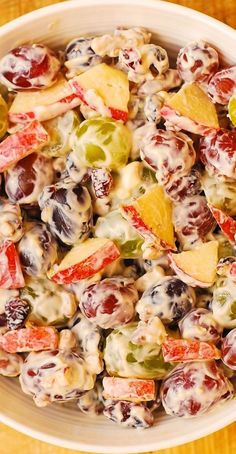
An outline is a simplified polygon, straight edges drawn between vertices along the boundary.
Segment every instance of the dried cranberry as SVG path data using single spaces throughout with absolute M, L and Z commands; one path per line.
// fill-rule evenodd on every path
M 94 191 L 97 198 L 103 198 L 108 196 L 110 192 L 112 185 L 113 181 L 111 173 L 104 169 L 92 169 L 91 174 L 91 178 Z
M 23 327 L 28 316 L 30 311 L 30 306 L 28 302 L 19 298 L 14 298 L 16 299 L 12 299 L 8 300 L 5 306 L 6 319 L 8 328 L 12 330 L 18 329 Z

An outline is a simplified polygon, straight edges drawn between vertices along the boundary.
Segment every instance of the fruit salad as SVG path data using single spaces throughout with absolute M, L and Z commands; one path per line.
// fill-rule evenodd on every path
M 22 392 L 30 396 L 39 407 L 68 402 L 81 412 L 95 417 L 100 414 L 123 427 L 147 428 L 157 423 L 161 411 L 173 417 L 192 418 L 211 411 L 233 397 L 236 360 L 236 66 L 226 67 L 216 49 L 204 40 L 186 43 L 171 66 L 166 49 L 153 42 L 151 32 L 141 27 L 125 28 L 120 26 L 111 34 L 74 37 L 63 50 L 51 49 L 41 43 L 19 45 L 0 58 L 0 368 L 2 377 L 18 377 Z

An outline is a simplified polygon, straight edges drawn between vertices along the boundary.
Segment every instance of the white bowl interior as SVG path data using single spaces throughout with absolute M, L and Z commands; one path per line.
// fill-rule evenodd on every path
M 44 42 L 53 47 L 60 47 L 73 37 L 90 33 L 102 33 L 112 31 L 117 25 L 132 26 L 143 26 L 148 28 L 153 32 L 155 41 L 163 45 L 173 56 L 180 47 L 190 40 L 204 39 L 216 47 L 224 58 L 226 63 L 235 63 L 232 50 L 236 48 L 236 31 L 215 20 L 196 12 L 170 3 L 148 0 L 76 0 L 55 5 L 36 11 L 20 18 L 4 26 L 0 30 L 1 48 L 0 55 L 19 44 L 30 41 Z M 17 380 L 1 378 L 0 383 L 1 400 L 0 405 L 0 420 L 14 428 L 34 437 L 64 447 L 91 452 L 113 453 L 142 452 L 170 447 L 193 440 L 212 432 L 234 421 L 236 412 L 236 401 L 227 402 L 214 411 L 199 418 L 188 420 L 170 418 L 164 414 L 160 414 L 154 427 L 145 431 L 134 431 L 130 429 L 123 429 L 108 421 L 104 417 L 90 418 L 82 414 L 74 408 L 69 408 L 62 405 L 53 405 L 43 409 L 37 408 L 29 397 L 25 396 L 20 390 Z

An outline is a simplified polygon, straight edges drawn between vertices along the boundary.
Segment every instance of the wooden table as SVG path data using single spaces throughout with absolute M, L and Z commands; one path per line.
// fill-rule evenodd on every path
M 159 451 L 157 454 L 236 454 L 236 423 L 207 437 L 205 437 L 197 441 L 175 448 Z M 75 451 L 55 447 L 41 442 L 21 434 L 1 424 L 0 425 L 0 454 L 73 454 Z M 236 0 L 176 0 L 175 2 L 195 9 L 215 17 L 231 26 L 236 28 Z M 56 3 L 60 0 L 0 0 L 0 25 L 28 12 L 35 9 L 52 4 Z

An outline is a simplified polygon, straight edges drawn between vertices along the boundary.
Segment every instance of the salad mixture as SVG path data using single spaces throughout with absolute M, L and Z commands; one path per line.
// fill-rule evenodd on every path
M 217 50 L 204 41 L 191 42 L 179 51 L 175 68 L 170 68 L 167 51 L 151 41 L 151 32 L 139 27 L 128 29 L 120 27 L 110 34 L 77 38 L 69 42 L 65 50 L 56 52 L 41 44 L 25 44 L 12 50 L 0 59 L 0 178 L 0 375 L 19 378 L 22 391 L 31 396 L 37 406 L 43 407 L 56 402 L 74 401 L 79 411 L 93 415 L 102 413 L 109 419 L 126 427 L 146 428 L 152 425 L 161 407 L 170 416 L 189 418 L 201 415 L 234 396 L 234 381 L 236 366 L 236 67 L 222 67 Z

